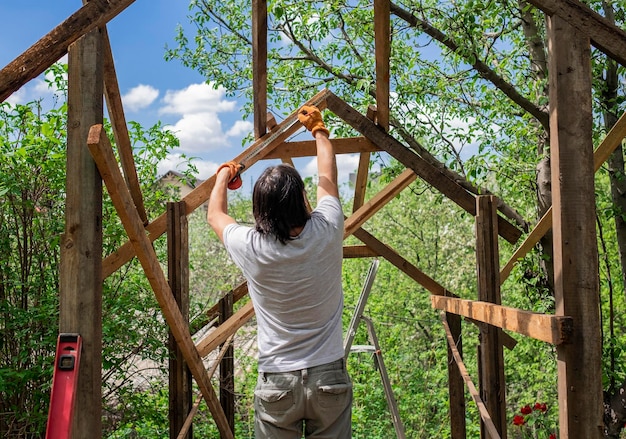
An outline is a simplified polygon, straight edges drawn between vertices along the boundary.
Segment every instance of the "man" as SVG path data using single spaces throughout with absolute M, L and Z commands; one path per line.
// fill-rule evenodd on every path
M 304 184 L 297 170 L 285 164 L 267 168 L 256 182 L 253 191 L 254 228 L 240 225 L 228 215 L 227 188 L 240 186 L 238 165 L 231 162 L 220 167 L 217 172 L 215 185 L 209 201 L 207 220 L 225 246 L 230 256 L 246 277 L 257 318 L 258 379 L 255 391 L 255 438 L 298 439 L 304 436 L 311 439 L 338 439 L 351 438 L 352 385 L 345 366 L 342 336 L 342 250 L 344 217 L 339 199 L 335 153 L 319 110 L 315 107 L 305 105 L 298 113 L 299 120 L 312 134 L 316 140 L 318 173 L 317 206 L 311 213 L 307 207 Z

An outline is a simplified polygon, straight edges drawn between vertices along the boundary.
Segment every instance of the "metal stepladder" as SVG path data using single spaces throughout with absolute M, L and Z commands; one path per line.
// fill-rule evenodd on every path
M 371 319 L 363 315 L 364 309 L 368 299 L 379 265 L 379 260 L 375 259 L 372 263 L 367 274 L 366 280 L 361 292 L 344 341 L 344 354 L 346 361 L 350 352 L 361 353 L 371 353 L 376 367 L 380 373 L 385 393 L 386 398 L 396 433 L 397 439 L 405 439 L 404 427 L 399 415 L 396 401 L 391 386 L 374 326 Z M 365 321 L 367 328 L 368 338 L 371 345 L 352 345 L 356 332 L 358 326 L 361 320 Z

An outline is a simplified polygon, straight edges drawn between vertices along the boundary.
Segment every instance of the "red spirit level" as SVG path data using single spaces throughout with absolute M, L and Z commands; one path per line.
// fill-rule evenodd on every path
M 56 361 L 53 375 L 53 379 L 46 433 L 46 439 L 69 439 L 71 435 L 72 421 L 78 377 L 79 363 L 82 344 L 82 340 L 80 334 L 67 333 L 63 333 L 58 336 L 56 355 Z

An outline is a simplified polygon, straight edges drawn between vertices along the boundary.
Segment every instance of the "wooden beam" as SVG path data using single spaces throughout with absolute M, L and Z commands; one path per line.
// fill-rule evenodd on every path
M 89 132 L 88 143 L 89 149 L 97 165 L 117 212 L 134 248 L 166 321 L 179 346 L 184 358 L 202 393 L 223 438 L 230 439 L 234 437 L 203 364 L 202 359 L 196 349 L 183 316 L 175 301 L 151 242 L 145 232 L 143 226 L 116 162 L 111 145 L 102 125 L 93 125 Z
M 294 158 L 303 157 L 314 157 L 317 153 L 315 140 L 306 140 L 304 141 L 297 141 L 285 142 L 278 146 L 266 155 L 263 159 L 280 159 L 286 156 Z M 368 139 L 364 137 L 354 137 L 352 138 L 336 138 L 330 139 L 336 154 L 366 153 L 379 151 L 381 150 Z
M 479 342 L 479 386 L 481 394 L 481 399 L 485 402 L 495 426 L 503 439 L 507 438 L 506 405 L 506 390 L 504 374 L 504 362 L 501 338 L 502 329 L 483 323 L 478 325 L 480 330 Z M 499 257 L 497 223 L 497 197 L 481 195 L 476 197 L 476 247 L 478 298 L 482 301 L 500 305 L 501 301 L 499 273 Z M 480 425 L 483 432 L 482 437 L 492 437 L 484 431 L 485 427 L 484 423 Z
M 252 80 L 254 93 L 253 94 L 254 134 L 256 140 L 260 138 L 267 132 L 267 121 L 266 117 L 267 109 L 267 0 L 252 0 L 252 72 L 253 76 Z
M 378 123 L 385 131 L 389 131 L 390 107 L 389 91 L 390 89 L 390 69 L 389 65 L 391 50 L 390 25 L 390 0 L 374 0 L 374 22 L 375 44 L 376 84 L 376 102 Z
M 0 102 L 2 102 L 29 81 L 35 78 L 66 54 L 69 46 L 83 35 L 92 30 L 104 25 L 136 0 L 91 0 L 20 55 L 0 70 Z
M 247 322 L 251 319 L 254 314 L 254 310 L 252 300 L 243 306 L 236 312 L 224 323 L 219 326 L 213 331 L 207 334 L 195 344 L 200 356 L 204 357 L 217 348 L 227 340 L 229 336 L 233 334 Z
M 102 76 L 103 72 L 101 52 L 102 34 L 96 28 L 70 46 L 68 64 L 67 163 L 65 202 L 65 226 L 60 247 L 61 256 L 59 287 L 59 332 L 78 333 L 82 338 L 82 348 L 76 397 L 76 406 L 80 408 L 82 415 L 74 417 L 72 432 L 74 437 L 101 437 L 102 387 L 102 283 L 100 278 L 102 246 L 102 182 L 95 163 L 87 148 L 86 141 L 90 125 L 103 121 Z
M 417 176 L 410 168 L 404 171 L 382 190 L 371 199 L 365 203 L 344 222 L 344 239 L 351 234 L 383 207 L 409 185 L 416 180 Z
M 466 424 L 466 407 L 464 389 L 464 381 L 460 368 L 456 363 L 456 357 L 462 358 L 463 350 L 463 345 L 461 319 L 459 315 L 448 313 L 442 313 L 442 321 L 448 325 L 446 332 L 449 336 L 447 349 L 448 357 L 448 380 L 449 402 L 450 430 L 450 437 L 453 439 L 467 439 Z M 455 352 L 453 350 L 452 346 L 454 346 Z
M 248 148 L 232 160 L 245 165 L 244 172 L 258 161 L 263 159 L 270 152 L 302 127 L 297 118 L 297 114 L 295 111 L 273 130 L 256 141 Z M 135 250 L 131 242 L 127 242 L 116 251 L 106 257 L 103 262 L 103 280 L 135 256 Z M 198 186 L 183 198 L 187 207 L 187 214 L 191 213 L 205 202 L 209 197 L 215 181 L 215 174 Z M 164 233 L 166 222 L 165 214 L 162 214 L 146 227 L 150 240 L 154 241 Z M 321 109 L 326 108 L 325 100 L 329 90 L 322 90 L 304 105 L 314 105 Z
M 367 246 L 365 245 L 354 245 L 350 246 L 343 246 L 343 259 L 358 258 L 373 257 L 380 256 L 380 254 L 376 252 Z
M 576 0 L 529 0 L 529 2 L 550 16 L 558 16 L 575 28 L 582 34 L 589 37 L 594 46 L 624 66 L 626 66 L 626 32 L 618 27 L 583 3 Z
M 462 357 L 456 348 L 455 341 L 444 315 L 442 315 L 442 320 L 445 331 L 449 349 L 450 350 L 459 370 L 460 375 L 467 386 L 470 394 L 477 406 L 482 420 L 491 439 L 500 439 L 499 433 L 495 426 L 487 409 L 480 397 L 480 396 L 464 364 Z
M 432 306 L 437 309 L 456 314 L 503 329 L 511 331 L 555 345 L 559 345 L 569 341 L 574 319 L 570 317 L 536 313 L 480 301 L 475 301 L 450 297 L 438 296 L 430 296 Z
M 390 154 L 406 166 L 412 169 L 418 176 L 448 197 L 469 213 L 474 216 L 476 208 L 474 195 L 469 192 L 438 169 L 423 159 L 391 136 L 384 132 L 367 118 L 358 112 L 331 92 L 326 100 L 329 109 L 351 126 L 379 147 Z M 517 242 L 522 232 L 504 218 L 498 216 L 498 229 L 502 237 L 512 243 Z
M 589 39 L 558 15 L 548 18 L 548 44 L 551 49 L 549 62 L 550 146 L 553 216 L 555 314 L 571 316 L 574 322 L 570 342 L 557 346 L 557 359 L 560 437 L 593 439 L 602 437 L 603 413 L 602 360 L 602 341 L 599 302 L 599 284 L 593 149 L 593 128 L 591 53 Z
M 167 252 L 168 280 L 173 296 L 185 322 L 189 322 L 189 254 L 188 225 L 184 203 L 180 202 L 168 202 L 166 206 L 167 218 Z M 187 415 L 192 405 L 192 377 L 184 360 L 183 355 L 172 333 L 168 330 L 169 374 L 169 409 L 168 413 L 170 438 L 174 438 L 183 426 Z M 187 439 L 193 438 L 191 433 Z
M 106 28 L 103 28 L 104 38 L 103 44 L 104 68 L 104 76 L 105 98 L 121 165 L 123 170 L 123 174 L 133 200 L 144 225 L 148 225 L 148 219 L 144 204 L 134 159 L 119 88 L 112 51 Z
M 353 207 L 352 211 L 354 212 L 363 205 L 365 199 L 367 184 L 369 176 L 370 152 L 362 152 L 360 155 L 355 184 L 355 188 L 353 202 Z

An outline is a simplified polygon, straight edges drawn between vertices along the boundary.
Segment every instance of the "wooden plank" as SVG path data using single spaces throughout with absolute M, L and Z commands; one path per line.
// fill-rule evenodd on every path
M 104 78 L 105 96 L 107 107 L 122 168 L 124 177 L 133 200 L 144 225 L 149 224 L 137 173 L 132 149 L 122 103 L 114 62 L 113 56 L 106 28 L 103 29 L 104 39 L 103 45 L 104 65 Z
M 83 340 L 75 405 L 80 408 L 81 415 L 74 417 L 72 432 L 75 437 L 101 437 L 102 387 L 102 283 L 100 279 L 102 246 L 102 183 L 95 164 L 86 146 L 86 140 L 89 128 L 94 123 L 102 123 L 103 119 L 101 37 L 99 30 L 93 30 L 73 44 L 69 48 L 68 74 L 67 168 L 65 202 L 65 227 L 60 247 L 61 257 L 59 288 L 59 332 L 78 333 Z
M 267 121 L 266 117 L 267 109 L 267 0 L 252 0 L 252 64 L 253 76 L 252 80 L 254 93 L 253 98 L 254 131 L 255 139 L 261 138 L 267 132 Z
M 297 118 L 297 113 L 295 112 L 289 116 L 275 129 L 256 141 L 248 148 L 232 160 L 245 165 L 244 171 L 250 168 L 253 164 L 262 159 L 270 152 L 302 127 Z M 116 251 L 106 257 L 103 262 L 103 279 L 110 275 L 135 256 L 135 249 L 130 241 L 123 245 Z M 187 215 L 207 201 L 215 181 L 215 174 L 198 186 L 183 198 L 187 207 Z M 164 233 L 166 220 L 165 214 L 162 214 L 146 227 L 150 240 L 154 241 Z M 304 105 L 314 105 L 321 109 L 326 107 L 325 99 L 329 92 L 328 90 L 322 90 Z
M 472 381 L 470 376 L 456 347 L 454 339 L 445 317 L 442 314 L 442 320 L 446 334 L 449 348 L 456 363 L 460 374 L 468 389 L 471 396 L 478 408 L 482 420 L 491 439 L 500 439 L 499 433 L 494 424 L 487 409 L 482 401 L 478 392 Z
M 355 184 L 355 188 L 353 202 L 353 207 L 352 211 L 354 212 L 364 204 L 367 186 L 369 175 L 370 153 L 366 152 L 362 152 L 360 155 Z
M 380 256 L 379 254 L 367 246 L 365 245 L 353 245 L 349 246 L 343 246 L 343 259 L 358 258 L 373 257 Z
M 574 0 L 529 0 L 529 2 L 546 13 L 551 16 L 557 15 L 575 28 L 582 34 L 589 37 L 594 46 L 624 66 L 626 66 L 626 33 L 621 29 L 580 1 Z
M 105 182 L 112 201 L 123 225 L 135 250 L 167 323 L 180 348 L 184 358 L 202 393 L 223 438 L 234 438 L 203 364 L 202 359 L 196 349 L 187 326 L 173 296 L 151 242 L 146 234 L 138 214 L 115 159 L 111 145 L 102 125 L 93 125 L 89 131 L 88 144 L 91 153 Z
M 549 63 L 550 141 L 553 220 L 554 266 L 556 314 L 572 316 L 574 323 L 569 342 L 557 346 L 557 357 L 560 433 L 560 437 L 593 439 L 602 437 L 603 411 L 602 364 L 602 339 L 600 329 L 598 255 L 596 231 L 593 148 L 592 77 L 589 39 L 559 16 L 552 16 L 548 21 L 548 43 L 551 48 Z
M 410 168 L 404 171 L 382 190 L 362 206 L 347 219 L 344 224 L 344 239 L 350 235 L 377 212 L 381 209 L 392 199 L 396 196 L 418 177 Z
M 189 322 L 189 255 L 188 226 L 184 202 L 168 202 L 166 207 L 167 217 L 168 280 L 173 296 L 185 322 Z M 172 333 L 168 330 L 169 374 L 169 410 L 168 414 L 169 420 L 169 432 L 170 438 L 175 438 L 183 426 L 192 405 L 192 378 L 182 353 Z M 192 432 L 187 439 L 192 439 Z
M 227 351 L 220 362 L 219 370 L 220 394 L 220 403 L 228 421 L 232 431 L 235 432 L 235 395 L 234 372 L 235 367 L 234 360 L 234 348 L 232 344 L 227 341 L 220 347 L 227 347 Z M 234 304 L 232 292 L 225 295 L 219 300 L 220 312 L 220 316 L 219 321 L 220 325 L 226 323 L 229 318 L 233 316 L 233 306 Z
M 389 93 L 390 87 L 390 68 L 389 63 L 391 51 L 390 24 L 390 0 L 374 0 L 374 22 L 375 44 L 376 93 L 376 101 L 378 125 L 383 128 L 386 132 L 389 131 L 390 107 Z
M 286 156 L 294 158 L 303 157 L 312 157 L 316 156 L 317 152 L 315 140 L 307 140 L 303 141 L 295 141 L 285 142 L 277 147 L 266 155 L 263 159 L 280 159 Z M 330 139 L 336 154 L 366 153 L 379 151 L 381 150 L 368 139 L 364 137 L 353 137 L 351 138 L 336 138 Z
M 570 336 L 574 320 L 570 317 L 536 313 L 489 303 L 485 302 L 433 295 L 430 299 L 433 307 L 447 312 L 457 314 L 507 330 L 511 331 L 555 345 L 559 345 L 570 341 Z
M 200 393 L 197 397 L 195 402 L 186 419 L 176 439 L 186 439 L 187 433 L 191 431 L 193 418 L 196 414 L 199 408 L 199 406 L 202 400 L 202 394 Z M 231 336 L 222 347 L 220 351 L 211 368 L 208 373 L 209 377 L 213 376 L 219 364 L 233 342 L 234 336 Z
M 247 322 L 251 319 L 254 314 L 254 310 L 252 302 L 250 301 L 233 314 L 233 316 L 214 330 L 206 335 L 196 343 L 196 347 L 201 356 L 204 357 L 214 350 L 226 341 L 229 336 L 233 334 Z
M 502 330 L 496 327 L 482 323 L 478 325 L 480 332 L 478 349 L 479 353 L 479 385 L 481 397 L 489 411 L 492 420 L 500 435 L 503 439 L 507 438 L 506 411 L 506 390 L 504 374 L 504 363 L 502 343 L 500 337 Z M 476 246 L 478 298 L 482 301 L 500 305 L 501 301 L 499 273 L 499 257 L 497 223 L 497 201 L 495 196 L 477 196 L 476 201 Z M 492 438 L 484 431 L 485 427 L 484 422 L 481 426 L 483 433 L 480 437 Z
M 469 213 L 474 216 L 476 207 L 474 195 L 469 192 L 438 169 L 420 157 L 391 136 L 381 130 L 367 118 L 358 112 L 342 100 L 330 92 L 326 100 L 329 109 L 351 126 L 379 147 L 387 152 L 406 166 L 412 169 L 418 176 L 437 189 Z M 502 237 L 512 243 L 517 242 L 522 232 L 504 218 L 498 216 L 498 229 Z
M 20 55 L 0 70 L 0 102 L 2 102 L 29 81 L 35 78 L 66 54 L 69 46 L 83 35 L 92 30 L 104 25 L 136 0 L 91 0 Z
M 464 390 L 464 381 L 459 368 L 456 364 L 455 357 L 451 347 L 454 346 L 459 357 L 462 357 L 463 350 L 461 320 L 461 317 L 454 314 L 448 313 L 441 316 L 447 322 L 451 343 L 448 343 L 448 384 L 449 396 L 450 430 L 451 439 L 467 439 L 466 424 L 466 408 Z

